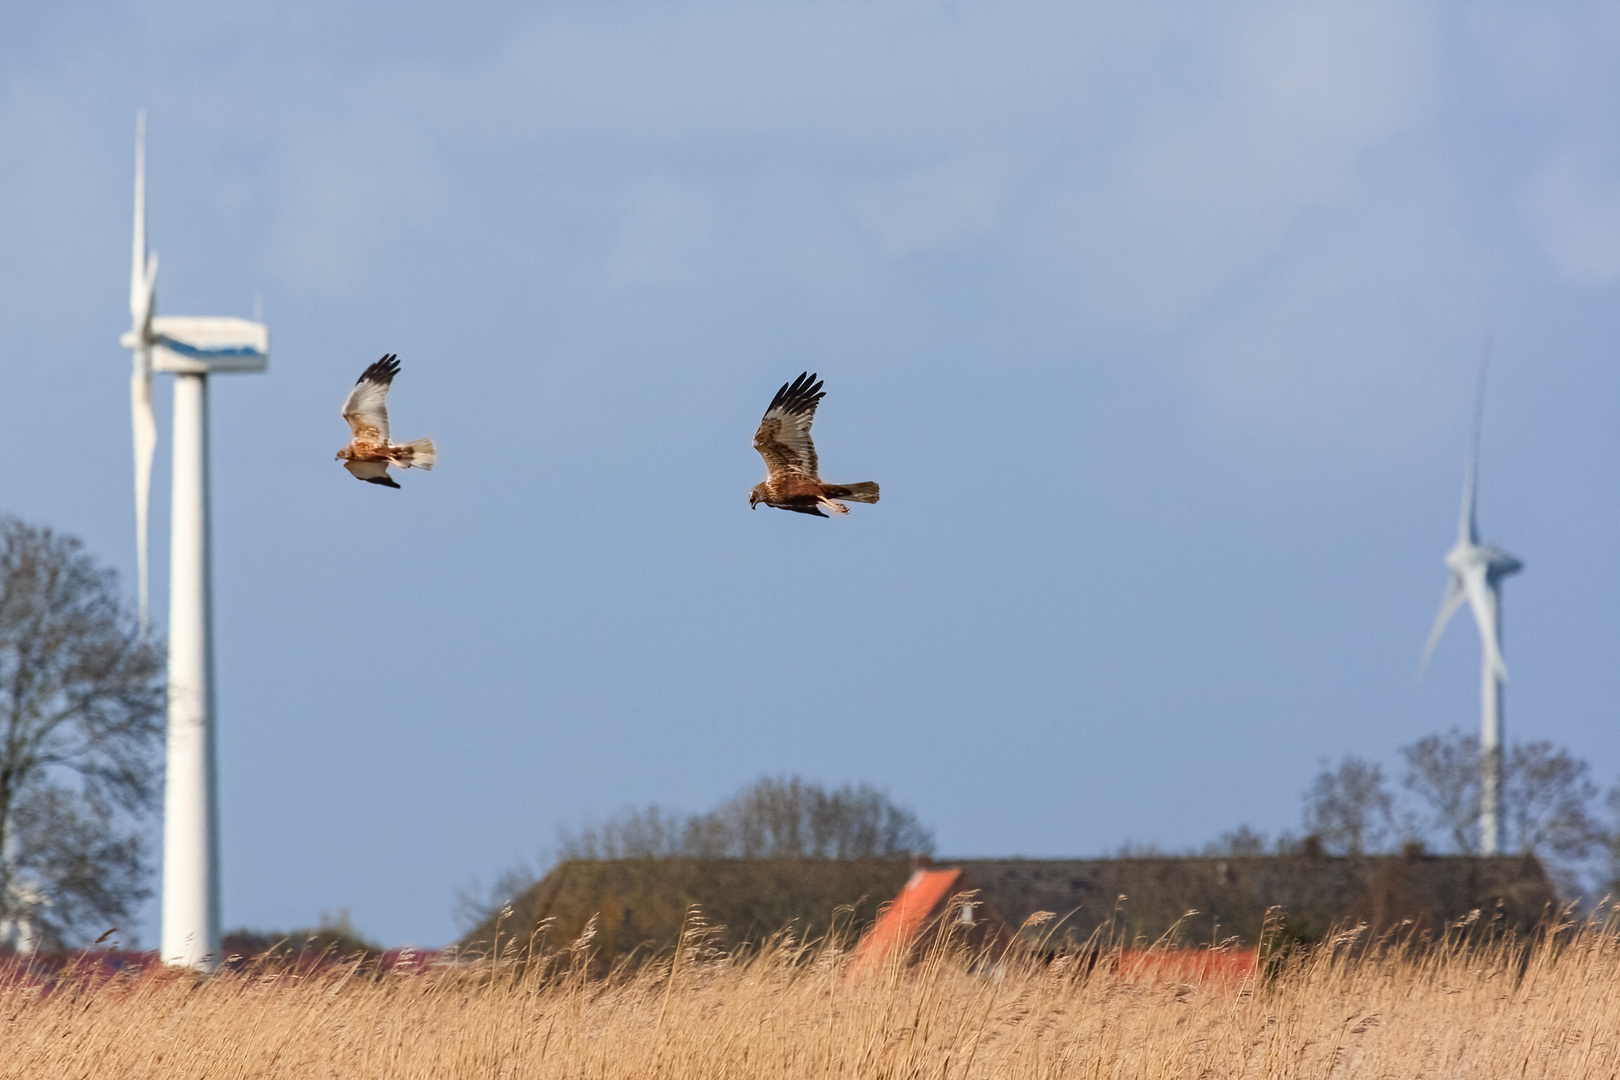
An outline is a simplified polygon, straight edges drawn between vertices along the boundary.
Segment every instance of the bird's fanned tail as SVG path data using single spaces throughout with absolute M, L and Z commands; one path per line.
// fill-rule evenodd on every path
M 879 485 L 875 482 L 863 482 L 849 485 L 823 485 L 824 495 L 830 499 L 848 499 L 855 502 L 871 504 L 879 502 Z
M 423 438 L 404 445 L 399 464 L 431 471 L 437 460 L 437 451 L 431 439 Z

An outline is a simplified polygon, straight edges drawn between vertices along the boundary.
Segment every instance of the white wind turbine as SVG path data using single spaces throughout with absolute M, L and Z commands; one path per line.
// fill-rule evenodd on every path
M 1504 691 L 1507 674 L 1502 647 L 1502 580 L 1524 568 L 1521 561 L 1493 544 L 1481 544 L 1476 511 L 1477 478 L 1486 371 L 1482 367 L 1476 404 L 1471 451 L 1467 463 L 1457 540 L 1443 558 L 1451 574 L 1424 651 L 1418 674 L 1425 668 L 1449 620 L 1465 601 L 1469 604 L 1482 641 L 1481 804 L 1480 811 L 1481 853 L 1492 856 L 1501 852 L 1503 809 L 1501 805 L 1503 765 Z
M 147 527 L 151 469 L 157 434 L 151 404 L 152 373 L 175 374 L 168 660 L 168 727 L 165 790 L 161 960 L 208 971 L 218 964 L 220 917 L 208 465 L 208 376 L 212 373 L 265 371 L 268 360 L 268 330 L 261 323 L 230 317 L 156 316 L 154 286 L 158 260 L 146 252 L 144 172 L 145 117 L 137 113 L 134 237 L 130 305 L 133 326 L 120 342 L 133 351 L 132 404 L 140 609 L 143 629 L 148 623 Z

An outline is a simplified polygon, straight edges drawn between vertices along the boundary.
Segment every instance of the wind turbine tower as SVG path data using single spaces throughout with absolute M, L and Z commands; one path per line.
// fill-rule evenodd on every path
M 148 619 L 147 521 L 152 460 L 157 438 L 151 396 L 153 372 L 174 373 L 168 674 L 168 711 L 160 958 L 165 962 L 206 971 L 217 967 L 220 944 L 219 838 L 215 735 L 215 699 L 212 628 L 208 439 L 208 382 L 213 373 L 266 371 L 269 348 L 267 327 L 260 323 L 232 317 L 159 316 L 155 314 L 156 257 L 146 251 L 144 165 L 145 117 L 137 116 L 134 235 L 130 303 L 132 327 L 119 342 L 133 351 L 132 406 L 140 611 L 144 629 Z
M 1502 852 L 1502 792 L 1504 724 L 1504 692 L 1507 675 L 1502 646 L 1502 580 L 1524 568 L 1521 561 L 1493 544 L 1481 544 L 1476 509 L 1478 466 L 1486 371 L 1481 367 L 1470 454 L 1467 461 L 1457 540 L 1444 557 L 1444 564 L 1451 573 L 1420 664 L 1420 675 L 1451 618 L 1466 600 L 1471 610 L 1482 641 L 1481 798 L 1480 816 L 1481 852 L 1489 856 Z

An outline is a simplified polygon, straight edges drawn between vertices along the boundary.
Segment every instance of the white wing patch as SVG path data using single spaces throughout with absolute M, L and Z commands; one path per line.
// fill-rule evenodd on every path
M 380 478 L 389 478 L 386 461 L 359 461 L 350 459 L 343 462 L 343 467 L 356 477 L 363 480 L 372 480 Z
M 399 370 L 398 358 L 391 353 L 368 367 L 347 397 L 342 409 L 342 415 L 349 424 L 356 442 L 383 444 L 388 443 L 390 432 L 385 400 L 393 378 Z
M 818 460 L 810 432 L 816 408 L 824 394 L 815 374 L 807 372 L 780 388 L 767 409 L 754 440 L 755 447 L 764 459 L 769 473 L 773 476 L 788 472 L 818 479 Z

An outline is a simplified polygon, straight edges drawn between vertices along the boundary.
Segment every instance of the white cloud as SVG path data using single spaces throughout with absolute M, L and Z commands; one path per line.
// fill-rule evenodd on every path
M 1002 247 L 1048 287 L 1074 294 L 1088 313 L 1125 324 L 1181 317 L 1246 268 L 1279 249 L 1305 210 L 1354 204 L 1364 155 L 1424 120 L 1433 53 L 1424 14 L 1404 4 L 1331 5 L 1266 2 L 1220 7 L 1028 4 L 986 10 L 939 4 L 704 5 L 553 9 L 536 15 L 494 52 L 438 66 L 382 63 L 290 108 L 304 120 L 283 138 L 288 193 L 279 248 L 296 281 L 333 291 L 359 275 L 421 201 L 473 198 L 483 178 L 447 164 L 463 157 L 521 164 L 545 175 L 533 199 L 590 218 L 609 282 L 710 283 L 783 273 L 812 287 L 886 274 L 897 257 L 976 244 Z
M 1073 266 L 1081 304 L 1101 318 L 1125 322 L 1179 317 L 1245 268 L 1278 249 L 1305 210 L 1349 206 L 1356 201 L 1363 155 L 1422 123 L 1428 108 L 1431 56 L 1428 28 L 1421 14 L 1403 5 L 1249 5 L 1237 14 L 1229 7 L 1196 34 L 1165 39 L 1155 70 L 1141 72 L 1141 90 L 1149 99 L 1101 176 L 1088 183 L 1060 183 L 1049 195 L 1046 255 Z

